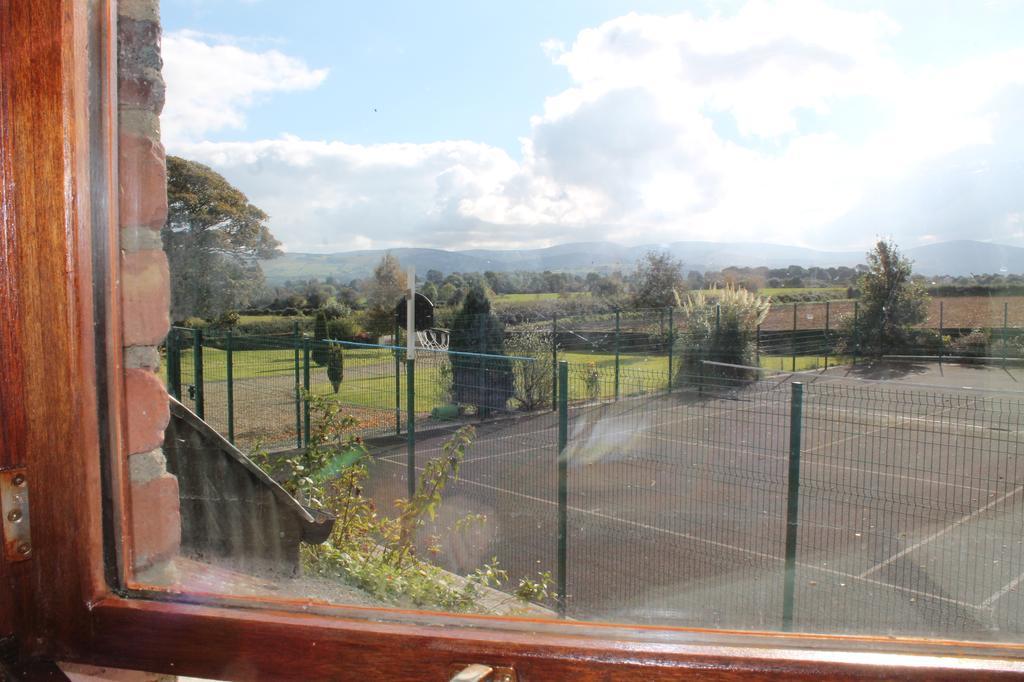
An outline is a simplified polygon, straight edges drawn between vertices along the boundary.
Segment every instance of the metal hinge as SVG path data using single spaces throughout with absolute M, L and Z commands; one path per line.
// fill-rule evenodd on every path
M 492 666 L 480 664 L 453 664 L 450 670 L 450 682 L 517 682 L 517 676 L 513 668 L 504 666 Z
M 31 542 L 29 506 L 29 489 L 27 473 L 23 468 L 0 471 L 0 514 L 2 512 L 3 536 L 5 555 L 8 561 L 23 561 L 30 558 L 33 550 Z

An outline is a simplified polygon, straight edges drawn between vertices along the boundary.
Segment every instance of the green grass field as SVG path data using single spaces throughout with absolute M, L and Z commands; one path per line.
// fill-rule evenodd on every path
M 234 351 L 233 356 L 233 390 L 237 433 L 287 433 L 294 428 L 295 373 L 294 350 Z M 345 354 L 345 377 L 335 395 L 325 368 L 313 363 L 310 369 L 310 387 L 315 394 L 333 396 L 361 420 L 364 428 L 378 426 L 391 427 L 396 403 L 396 369 L 394 357 L 389 351 L 370 349 L 346 349 Z M 570 400 L 613 399 L 616 393 L 615 356 L 610 353 L 563 352 L 558 358 L 570 362 Z M 620 396 L 661 392 L 669 386 L 669 357 L 663 354 L 624 354 L 620 355 L 618 388 Z M 441 354 L 421 352 L 415 371 L 416 412 L 422 415 L 451 403 L 445 384 L 448 366 L 447 356 Z M 207 419 L 217 428 L 225 430 L 227 395 L 227 352 L 207 347 L 204 351 L 204 390 Z M 792 356 L 761 356 L 761 367 L 788 372 L 792 369 Z M 192 354 L 189 350 L 182 353 L 182 386 L 188 386 L 194 382 Z M 802 356 L 797 358 L 796 370 L 824 368 L 824 356 Z M 406 399 L 406 368 L 400 364 L 398 370 L 397 397 L 403 413 Z M 848 358 L 830 358 L 830 365 L 844 364 Z M 302 379 L 302 357 L 300 353 L 300 384 Z M 161 378 L 165 379 L 166 370 L 161 368 Z
M 776 288 L 766 287 L 759 290 L 758 294 L 764 296 L 808 294 L 826 294 L 834 300 L 843 300 L 847 298 L 847 287 L 782 287 Z
M 233 379 L 239 380 L 263 377 L 295 376 L 295 351 L 291 349 L 278 349 L 276 350 L 261 350 L 233 351 L 232 356 Z M 346 370 L 376 366 L 393 367 L 394 361 L 390 352 L 372 349 L 346 349 L 344 353 Z M 227 377 L 227 351 L 206 347 L 203 351 L 203 372 L 205 381 L 225 381 Z M 193 352 L 190 348 L 181 352 L 181 363 L 183 379 L 192 377 L 194 372 Z M 160 375 L 166 382 L 166 360 L 161 363 Z M 303 355 L 300 350 L 299 357 L 300 377 L 302 367 Z M 314 371 L 319 368 L 314 364 Z
M 587 292 L 574 292 L 562 294 L 561 293 L 524 293 L 502 294 L 494 296 L 494 301 L 498 303 L 506 302 L 508 303 L 529 302 L 555 300 L 562 298 L 585 298 L 591 295 Z
M 247 324 L 252 324 L 278 322 L 302 322 L 311 318 L 301 315 L 290 316 L 278 315 L 239 315 L 239 320 L 238 324 L 242 325 Z

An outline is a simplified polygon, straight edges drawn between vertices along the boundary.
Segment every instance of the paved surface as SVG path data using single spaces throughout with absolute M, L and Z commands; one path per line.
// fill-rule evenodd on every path
M 833 370 L 827 375 L 801 375 L 804 389 L 795 606 L 795 629 L 1012 638 L 1024 631 L 1024 526 L 1024 416 L 1020 369 L 923 363 Z M 743 390 L 710 397 L 683 393 L 571 408 L 569 428 L 568 598 L 571 617 L 754 629 L 781 627 L 790 431 L 791 378 L 782 375 Z M 557 516 L 557 421 L 553 413 L 479 423 L 477 437 L 437 519 L 422 534 L 440 537 L 442 565 L 465 573 L 496 557 L 513 579 L 555 569 Z M 405 448 L 379 449 L 370 492 L 384 506 L 405 494 Z M 426 433 L 417 441 L 416 466 L 439 454 L 444 434 Z M 484 523 L 455 525 L 466 514 L 486 515 Z

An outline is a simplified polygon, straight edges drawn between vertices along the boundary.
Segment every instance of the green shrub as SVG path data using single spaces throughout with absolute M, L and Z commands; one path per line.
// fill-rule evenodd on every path
M 766 317 L 770 308 L 769 300 L 740 288 L 729 286 L 714 293 L 714 304 L 704 292 L 692 293 L 682 308 L 683 328 L 676 343 L 676 353 L 683 359 L 675 380 L 681 384 L 698 384 L 707 379 L 721 378 L 735 380 L 744 380 L 756 377 L 756 370 L 744 369 L 756 365 L 756 328 Z M 705 365 L 705 360 L 734 366 Z
M 327 367 L 328 378 L 336 395 L 339 391 L 343 380 L 344 366 L 344 360 L 342 348 L 336 345 L 332 345 L 328 352 Z
M 231 310 L 233 311 L 226 311 L 219 316 L 215 322 L 215 326 L 224 329 L 230 329 L 236 327 L 240 319 L 239 312 Z
M 334 319 L 329 319 L 328 324 L 328 338 L 340 340 L 351 341 L 359 340 L 360 336 L 365 333 L 362 327 L 355 316 L 350 314 Z
M 421 473 L 414 496 L 396 501 L 394 515 L 380 514 L 373 501 L 362 494 L 369 474 L 370 455 L 359 438 L 350 433 L 357 420 L 343 414 L 341 405 L 332 398 L 307 393 L 313 420 L 309 445 L 297 455 L 274 468 L 266 453 L 256 452 L 253 457 L 265 470 L 284 478 L 283 487 L 304 504 L 327 511 L 337 519 L 329 539 L 321 545 L 301 545 L 303 567 L 305 572 L 350 583 L 384 601 L 399 605 L 469 612 L 484 612 L 481 600 L 485 587 L 500 588 L 509 578 L 493 559 L 460 580 L 416 554 L 417 535 L 428 519 L 435 520 L 447 486 L 458 478 L 465 452 L 474 439 L 473 426 L 462 427 L 442 447 L 442 455 L 429 461 Z M 522 602 L 548 599 L 552 580 L 549 572 L 541 572 L 535 579 L 523 578 L 508 599 Z M 469 515 L 455 524 L 456 532 L 469 525 L 486 521 L 479 515 Z M 431 553 L 441 550 L 432 542 Z
M 551 349 L 551 335 L 542 333 L 513 334 L 506 343 L 505 349 L 509 355 L 530 358 L 532 360 L 512 360 L 514 379 L 514 390 L 512 398 L 521 409 L 529 411 L 551 407 L 553 387 L 553 359 Z
M 950 354 L 968 357 L 984 357 L 989 355 L 989 349 L 991 342 L 990 331 L 977 328 L 966 334 L 952 338 L 949 346 Z

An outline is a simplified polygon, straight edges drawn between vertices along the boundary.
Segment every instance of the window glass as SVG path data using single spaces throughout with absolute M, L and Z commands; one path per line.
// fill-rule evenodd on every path
M 1024 466 L 1024 202 L 1020 196 L 1024 90 L 1023 7 L 1009 2 L 924 7 L 918 3 L 704 3 L 681 8 L 661 2 L 303 4 L 167 0 L 120 9 L 121 238 L 124 257 L 128 495 L 132 521 L 125 570 L 135 588 L 321 603 L 727 629 L 909 635 L 976 640 L 1019 640 L 1024 631 Z

